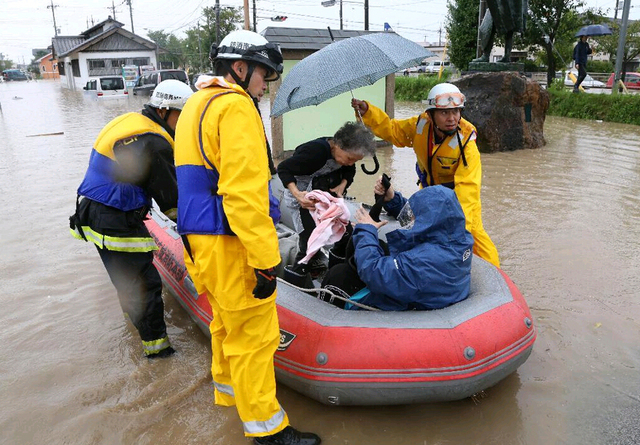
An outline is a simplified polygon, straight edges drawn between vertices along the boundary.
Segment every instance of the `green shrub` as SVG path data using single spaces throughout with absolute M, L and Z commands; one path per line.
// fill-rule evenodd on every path
M 597 73 L 611 73 L 615 70 L 612 62 L 606 61 L 589 61 L 587 64 L 587 68 L 588 72 Z
M 608 122 L 614 122 L 640 125 L 640 115 L 637 111 L 640 107 L 640 95 L 629 95 L 587 94 L 583 93 L 579 94 L 575 94 L 570 91 L 554 88 L 549 88 L 550 100 L 548 115 L 563 116 L 583 119 L 600 120 Z
M 436 75 L 422 75 L 415 77 L 396 76 L 395 83 L 395 96 L 396 100 L 407 101 L 421 101 L 426 99 L 431 88 L 437 84 L 448 81 L 449 73 L 444 72 L 440 80 Z
M 540 67 L 536 62 L 528 59 L 524 59 L 524 68 L 525 72 L 536 72 L 545 71 L 545 69 Z

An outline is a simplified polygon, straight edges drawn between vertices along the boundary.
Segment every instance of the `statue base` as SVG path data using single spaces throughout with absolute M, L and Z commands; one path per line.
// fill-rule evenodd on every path
M 512 72 L 478 72 L 466 75 L 452 83 L 458 86 L 466 98 L 466 105 L 462 115 L 478 129 L 477 144 L 481 152 L 511 151 L 516 149 L 535 148 L 545 145 L 543 130 L 546 112 L 549 106 L 550 98 L 546 90 L 542 89 L 538 83 L 530 80 L 520 74 Z
M 470 62 L 468 66 L 468 72 L 501 72 L 505 71 L 524 72 L 524 63 L 514 63 L 492 62 Z

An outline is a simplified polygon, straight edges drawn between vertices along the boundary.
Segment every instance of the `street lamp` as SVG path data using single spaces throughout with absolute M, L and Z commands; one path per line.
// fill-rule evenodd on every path
M 340 20 L 340 30 L 343 30 L 343 4 L 342 0 L 340 0 L 339 4 L 340 8 L 339 12 Z M 322 1 L 321 4 L 324 7 L 330 7 L 335 5 L 336 4 L 336 0 L 325 0 L 327 1 Z

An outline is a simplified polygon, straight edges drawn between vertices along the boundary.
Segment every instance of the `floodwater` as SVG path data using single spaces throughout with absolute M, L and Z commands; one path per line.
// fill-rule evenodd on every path
M 528 361 L 504 381 L 486 391 L 481 398 L 448 403 L 384 407 L 333 407 L 319 404 L 279 384 L 278 396 L 295 426 L 318 433 L 328 445 L 537 444 L 638 444 L 640 431 L 640 265 L 640 127 L 549 117 L 545 126 L 546 146 L 541 149 L 483 155 L 483 223 L 500 251 L 502 266 L 527 298 L 538 329 L 538 340 Z M 79 92 L 69 92 L 54 81 L 0 83 L 0 203 L 5 215 L 0 225 L 0 444 L 191 444 L 246 445 L 235 409 L 213 406 L 208 340 L 171 296 L 165 296 L 169 335 L 179 353 L 166 360 L 150 361 L 142 357 L 140 341 L 133 327 L 123 318 L 114 289 L 93 247 L 70 237 L 67 218 L 74 210 L 75 191 L 84 174 L 92 143 L 102 126 L 120 113 L 139 110 L 144 100 L 135 97 L 100 102 L 88 100 Z M 416 190 L 411 149 L 380 149 L 381 164 L 399 190 L 410 193 Z M 370 202 L 373 178 L 358 174 L 354 195 Z M 410 116 L 421 110 L 421 104 L 399 103 L 397 116 Z M 62 135 L 32 136 L 59 131 Z

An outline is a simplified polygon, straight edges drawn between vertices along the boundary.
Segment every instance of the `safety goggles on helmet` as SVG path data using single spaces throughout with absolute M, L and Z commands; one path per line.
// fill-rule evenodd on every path
M 436 108 L 442 109 L 455 108 L 460 108 L 464 106 L 465 101 L 465 97 L 462 93 L 452 92 L 447 92 L 436 95 L 434 98 L 429 98 L 426 104 Z
M 401 210 L 396 218 L 400 225 L 402 229 L 406 230 L 410 230 L 413 226 L 415 222 L 415 216 L 408 200 Z
M 283 71 L 283 58 L 278 45 L 273 43 L 267 43 L 259 46 L 253 45 L 249 45 L 244 49 L 237 46 L 218 46 L 212 45 L 210 56 L 211 60 L 221 59 L 250 61 L 258 63 L 264 66 L 268 71 L 265 81 L 273 81 L 278 79 Z

